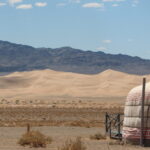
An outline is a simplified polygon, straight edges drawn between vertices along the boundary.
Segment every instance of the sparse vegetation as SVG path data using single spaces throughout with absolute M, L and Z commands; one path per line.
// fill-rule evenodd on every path
M 80 120 L 77 120 L 79 121 L 74 121 L 70 123 L 70 126 L 83 127 L 85 127 L 90 128 L 90 124 L 91 123 Z
M 60 148 L 57 149 L 59 150 L 86 150 L 86 148 L 83 144 L 80 137 L 77 137 L 75 141 L 69 140 L 67 140 L 65 144 Z
M 20 139 L 18 143 L 23 146 L 28 145 L 32 147 L 46 147 L 46 145 L 51 143 L 52 141 L 52 139 L 51 138 L 46 136 L 38 131 L 31 131 L 26 133 L 20 138 Z
M 95 135 L 92 135 L 91 134 L 90 139 L 97 140 L 106 139 L 106 136 L 100 133 L 96 133 Z
M 123 141 L 115 140 L 109 140 L 108 143 L 108 145 L 124 145 L 124 142 Z
M 15 102 L 16 104 L 20 104 L 18 103 L 21 101 L 17 100 Z

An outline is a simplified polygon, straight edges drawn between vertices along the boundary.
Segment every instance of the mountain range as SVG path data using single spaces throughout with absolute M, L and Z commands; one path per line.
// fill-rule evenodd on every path
M 112 69 L 118 71 L 125 72 L 125 73 L 141 75 L 150 74 L 150 60 L 139 58 L 141 57 L 134 57 L 126 55 L 120 54 L 107 54 L 103 52 L 99 51 L 98 52 L 90 51 L 84 51 L 79 49 L 75 49 L 70 47 L 64 47 L 52 49 L 53 48 L 36 48 L 31 46 L 18 44 L 13 43 L 5 41 L 0 41 L 0 72 L 7 72 L 26 71 L 37 70 L 50 69 L 58 71 L 69 72 L 79 73 L 84 74 L 96 74 L 108 69 Z

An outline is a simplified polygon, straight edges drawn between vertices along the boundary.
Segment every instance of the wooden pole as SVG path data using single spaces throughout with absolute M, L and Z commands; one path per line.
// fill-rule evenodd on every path
M 118 136 L 120 140 L 121 137 L 121 135 L 120 137 L 121 133 L 120 120 L 120 114 L 118 114 Z
M 144 128 L 144 108 L 145 94 L 145 88 L 146 82 L 146 78 L 143 78 L 143 83 L 142 92 L 142 96 L 141 109 L 141 130 L 140 141 L 140 145 L 143 146 L 144 146 L 144 130 L 143 132 Z
M 28 122 L 27 127 L 27 133 L 30 132 L 30 124 Z
M 105 118 L 105 130 L 107 134 L 108 131 L 108 115 L 106 111 Z

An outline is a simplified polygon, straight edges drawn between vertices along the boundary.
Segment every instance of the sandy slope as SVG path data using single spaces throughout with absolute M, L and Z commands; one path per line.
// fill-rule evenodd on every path
M 142 76 L 132 75 L 127 74 L 111 70 L 107 70 L 99 74 L 93 75 L 87 75 L 71 73 L 53 71 L 51 70 L 42 70 L 42 71 L 20 72 L 13 73 L 5 76 L 1 76 L 0 79 L 0 98 L 5 98 L 7 99 L 12 98 L 31 99 L 35 98 L 48 99 L 53 96 L 59 96 L 86 97 L 117 97 L 126 96 L 129 90 L 135 86 L 141 84 L 142 78 Z M 146 77 L 149 82 L 150 79 L 150 75 Z

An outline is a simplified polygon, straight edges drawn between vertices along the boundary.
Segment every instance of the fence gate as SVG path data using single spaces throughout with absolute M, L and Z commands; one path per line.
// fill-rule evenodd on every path
M 122 114 L 110 114 L 106 113 L 105 116 L 105 129 L 107 136 L 108 134 L 110 138 L 118 139 L 122 139 L 122 133 L 123 119 Z

